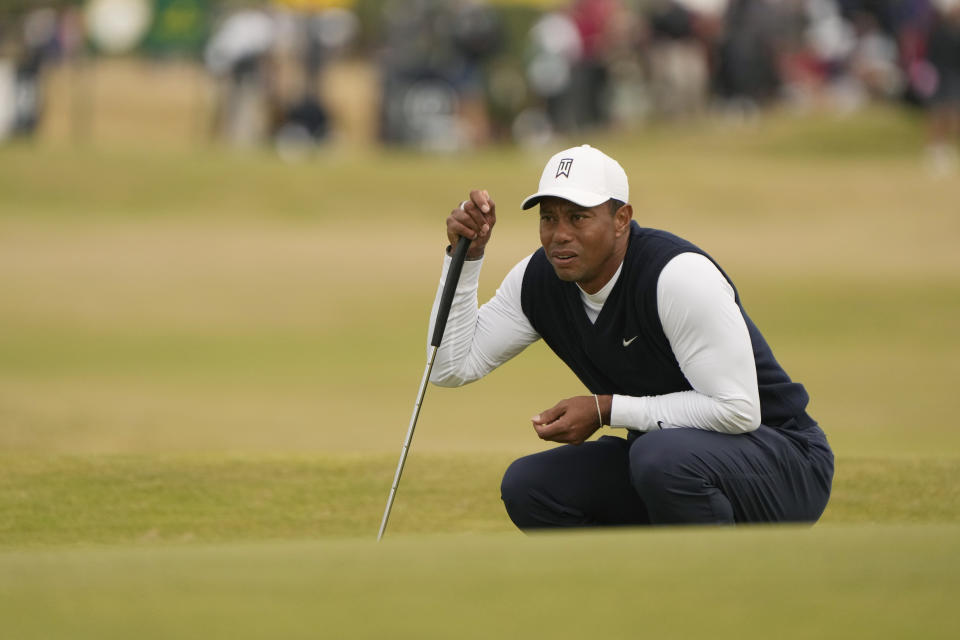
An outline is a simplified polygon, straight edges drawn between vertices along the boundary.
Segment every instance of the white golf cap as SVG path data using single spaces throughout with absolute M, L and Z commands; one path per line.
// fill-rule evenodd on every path
M 554 196 L 573 202 L 584 207 L 594 207 L 614 198 L 625 203 L 629 201 L 629 193 L 628 180 L 625 172 L 619 163 L 599 150 L 586 144 L 561 151 L 550 158 L 543 171 L 539 184 L 539 190 L 525 199 L 522 204 L 522 209 L 526 210 L 536 205 L 543 197 Z

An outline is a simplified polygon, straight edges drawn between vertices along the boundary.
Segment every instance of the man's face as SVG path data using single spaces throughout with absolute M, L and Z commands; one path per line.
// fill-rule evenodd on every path
M 589 209 L 558 197 L 544 197 L 540 203 L 540 238 L 547 257 L 561 280 L 578 283 L 587 293 L 595 293 L 607 283 L 621 263 L 627 244 L 623 241 L 632 213 L 628 204 L 614 214 L 607 202 Z

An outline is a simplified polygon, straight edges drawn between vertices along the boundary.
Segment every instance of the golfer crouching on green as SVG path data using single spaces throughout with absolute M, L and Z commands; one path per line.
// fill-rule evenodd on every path
M 531 418 L 538 437 L 565 445 L 513 461 L 502 480 L 501 495 L 511 520 L 522 529 L 554 527 L 817 521 L 829 500 L 834 466 L 833 455 L 823 431 L 805 410 L 810 398 L 802 385 L 791 380 L 744 309 L 732 281 L 704 250 L 668 232 L 640 227 L 633 219 L 626 174 L 617 161 L 585 144 L 556 153 L 545 166 L 537 192 L 522 201 L 523 210 L 539 205 L 540 248 L 513 267 L 492 299 L 478 309 L 477 291 L 482 259 L 496 221 L 496 206 L 486 190 L 477 190 L 447 217 L 447 234 L 452 246 L 461 235 L 472 240 L 430 380 L 440 386 L 458 386 L 477 380 L 542 338 L 593 394 L 564 399 Z M 586 442 L 603 425 L 626 429 L 626 438 L 608 435 Z

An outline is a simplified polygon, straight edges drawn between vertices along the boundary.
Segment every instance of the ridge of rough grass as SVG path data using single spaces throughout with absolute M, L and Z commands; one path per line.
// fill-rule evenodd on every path
M 375 536 L 396 465 L 396 456 L 358 454 L 334 456 L 280 455 L 195 455 L 20 457 L 4 456 L 0 461 L 0 548 L 171 542 L 210 543 L 235 541 Z M 513 454 L 413 454 L 408 459 L 389 526 L 392 534 L 513 531 L 499 500 L 499 480 Z M 960 460 L 953 458 L 840 458 L 832 499 L 822 523 L 960 523 L 960 490 L 954 480 L 960 472 Z
M 160 541 L 187 542 L 306 538 L 338 536 L 375 536 L 395 468 L 396 457 L 384 455 L 296 456 L 199 455 L 78 456 L 5 458 L 0 466 L 0 547 L 58 544 L 105 544 Z M 507 528 L 503 518 L 496 518 L 498 495 L 486 485 L 494 485 L 507 460 L 488 456 L 410 456 L 391 521 L 392 529 L 427 531 L 486 531 Z
M 0 551 L 0 610 L 6 635 L 17 638 L 416 638 L 736 638 L 955 638 L 960 625 L 955 600 L 960 581 L 960 528 L 956 525 L 860 525 L 841 526 L 656 529 L 535 535 L 390 536 L 378 544 L 371 539 L 275 542 L 215 545 L 149 545 L 103 549 Z

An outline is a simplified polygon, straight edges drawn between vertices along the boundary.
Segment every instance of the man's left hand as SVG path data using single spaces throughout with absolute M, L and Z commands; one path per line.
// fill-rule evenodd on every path
M 542 412 L 532 418 L 533 426 L 540 438 L 547 441 L 579 445 L 588 439 L 595 431 L 601 427 L 594 396 L 576 396 L 563 400 L 553 407 Z

